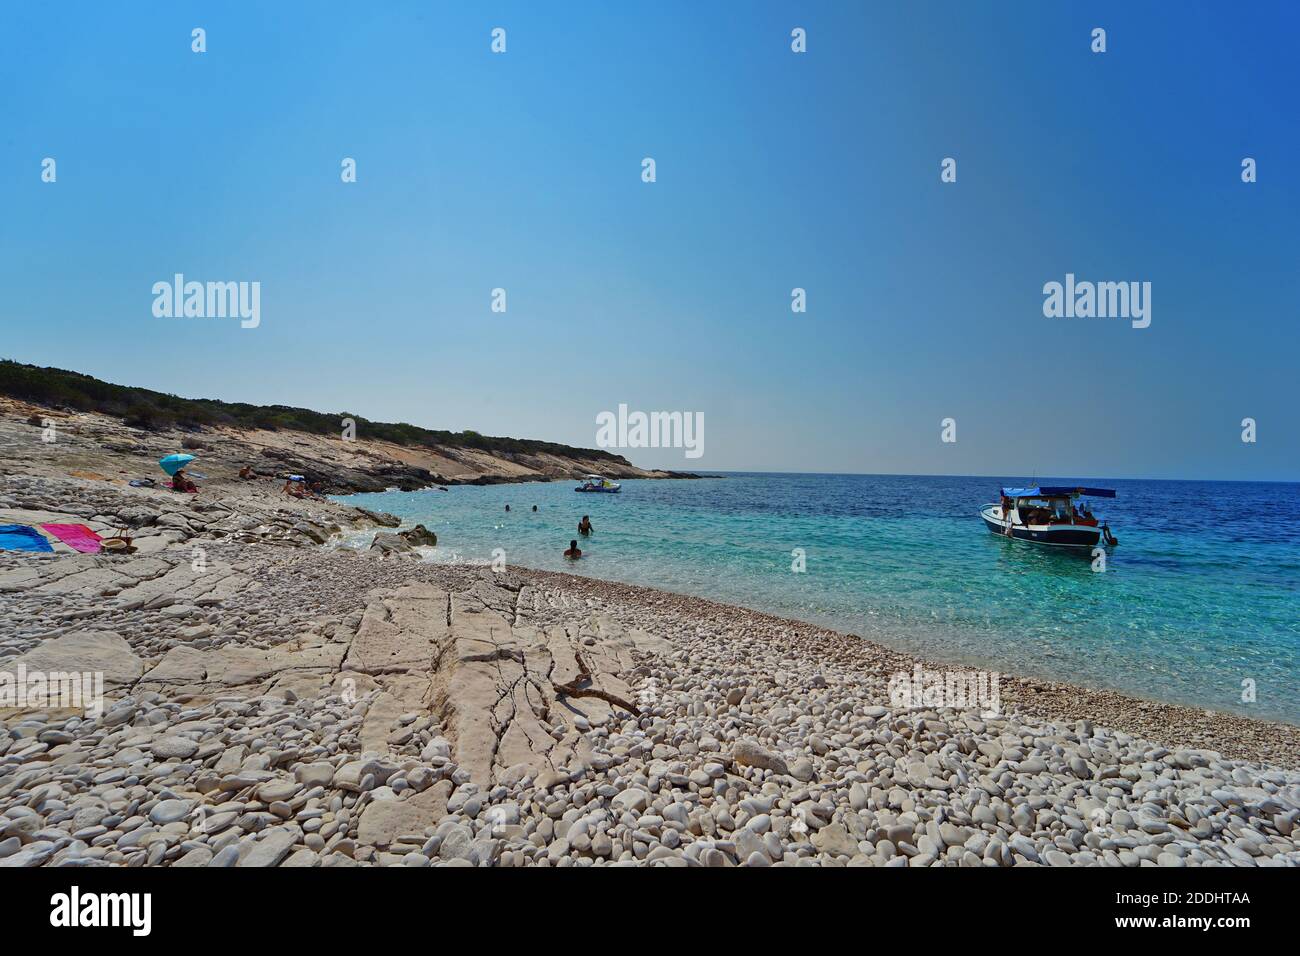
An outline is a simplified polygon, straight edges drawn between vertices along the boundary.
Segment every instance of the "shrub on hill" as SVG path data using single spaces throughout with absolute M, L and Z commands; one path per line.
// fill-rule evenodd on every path
M 455 432 L 427 429 L 405 423 L 374 422 L 350 413 L 329 414 L 283 405 L 261 406 L 208 399 L 189 399 L 145 389 L 111 384 L 77 372 L 28 365 L 9 360 L 0 360 L 0 394 L 38 405 L 101 413 L 122 419 L 129 426 L 149 430 L 178 427 L 195 430 L 216 425 L 277 430 L 293 430 L 316 434 L 339 434 L 342 418 L 355 419 L 358 437 L 389 441 L 404 446 L 444 446 L 472 448 L 495 454 L 546 454 L 627 463 L 623 457 L 599 449 L 584 449 L 545 441 L 487 436 L 471 431 Z

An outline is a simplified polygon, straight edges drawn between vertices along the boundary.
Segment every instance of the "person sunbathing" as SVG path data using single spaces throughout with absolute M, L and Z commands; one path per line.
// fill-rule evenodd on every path
M 590 536 L 593 530 L 593 527 L 588 516 L 584 514 L 578 526 L 579 533 L 584 536 Z
M 576 560 L 582 557 L 582 551 L 578 548 L 576 539 L 571 541 L 570 546 L 564 553 L 565 559 Z
M 238 477 L 241 479 L 249 480 L 258 477 L 256 473 L 251 466 L 245 465 L 239 470 Z
M 184 473 L 183 469 L 179 469 L 173 474 L 172 481 L 172 489 L 179 492 L 198 493 L 198 486 Z
M 308 497 L 308 494 L 300 482 L 288 479 L 282 489 L 283 492 L 293 497 L 300 499 Z

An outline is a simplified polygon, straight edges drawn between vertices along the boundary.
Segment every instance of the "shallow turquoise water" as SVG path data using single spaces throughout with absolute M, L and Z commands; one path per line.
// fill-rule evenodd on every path
M 1289 484 L 1086 480 L 1119 490 L 1116 501 L 1094 501 L 1096 513 L 1109 521 L 1121 543 L 1108 556 L 1108 571 L 1096 574 L 1088 557 L 1007 541 L 986 532 L 976 512 L 1004 484 L 1026 484 L 1026 478 L 734 474 L 694 481 L 626 481 L 621 495 L 574 494 L 572 481 L 357 495 L 342 500 L 423 523 L 439 534 L 431 560 L 489 562 L 496 547 L 504 550 L 508 563 L 655 586 L 832 626 L 930 657 L 1125 691 L 1145 697 L 1300 723 L 1300 486 Z M 586 555 L 576 564 L 561 558 L 582 514 L 589 514 L 597 532 L 580 543 Z M 806 573 L 791 572 L 794 548 L 806 551 Z M 1242 703 L 1243 680 L 1255 681 L 1256 702 Z M 1082 479 L 1041 479 L 1045 483 L 1080 483 Z

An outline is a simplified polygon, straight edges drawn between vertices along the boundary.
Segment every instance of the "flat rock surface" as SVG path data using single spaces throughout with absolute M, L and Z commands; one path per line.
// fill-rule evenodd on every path
M 80 631 L 45 640 L 32 650 L 19 656 L 8 667 L 16 671 L 22 665 L 28 672 L 39 671 L 47 674 L 64 673 L 101 673 L 106 689 L 111 691 L 130 687 L 143 675 L 144 665 L 129 643 L 116 633 L 105 631 Z

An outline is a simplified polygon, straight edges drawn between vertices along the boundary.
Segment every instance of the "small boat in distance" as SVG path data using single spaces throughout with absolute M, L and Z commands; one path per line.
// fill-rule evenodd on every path
M 1055 486 L 1035 486 L 1022 488 L 1001 488 L 1001 503 L 983 505 L 979 514 L 991 533 L 1042 545 L 1092 549 L 1103 540 L 1108 547 L 1119 544 L 1107 525 L 1099 522 L 1087 505 L 1075 505 L 1080 497 L 1117 497 L 1114 489 Z
M 584 477 L 583 484 L 575 488 L 576 492 L 618 493 L 621 489 L 620 483 L 612 481 L 601 476 L 592 474 Z

